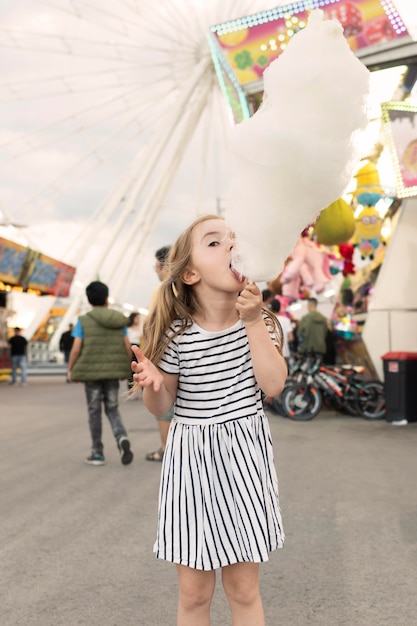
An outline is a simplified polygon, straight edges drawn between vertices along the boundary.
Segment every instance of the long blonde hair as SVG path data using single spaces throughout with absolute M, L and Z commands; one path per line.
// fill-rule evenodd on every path
M 172 247 L 167 261 L 168 269 L 168 276 L 160 285 L 155 303 L 146 320 L 144 327 L 144 337 L 143 352 L 149 360 L 158 365 L 166 349 L 172 338 L 167 332 L 175 320 L 179 321 L 180 325 L 175 335 L 182 333 L 193 321 L 193 316 L 199 309 L 199 304 L 192 287 L 183 282 L 182 277 L 191 264 L 192 242 L 192 234 L 196 226 L 203 222 L 210 220 L 223 220 L 222 216 L 209 214 L 197 218 L 179 237 Z M 267 316 L 278 332 L 278 348 L 281 353 L 282 345 L 282 331 L 276 316 L 263 309 Z

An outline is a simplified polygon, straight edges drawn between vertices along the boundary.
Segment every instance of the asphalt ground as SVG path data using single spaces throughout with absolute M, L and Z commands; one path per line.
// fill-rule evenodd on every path
M 0 412 L 1 430 L 0 453 L 0 626 L 175 626 L 177 594 L 175 566 L 155 559 L 152 550 L 155 534 L 160 464 L 144 460 L 145 454 L 159 446 L 158 426 L 140 401 L 121 401 L 121 411 L 132 442 L 135 458 L 131 466 L 122 466 L 106 417 L 104 427 L 106 466 L 94 468 L 83 463 L 90 449 L 83 385 L 65 383 L 64 377 L 32 377 L 27 388 L 0 383 Z M 261 566 L 261 585 L 268 626 L 416 626 L 417 620 L 417 423 L 402 427 L 324 412 L 311 422 L 299 423 L 270 414 L 286 536 L 285 548 L 272 554 L 270 562 Z M 219 577 L 212 609 L 212 626 L 224 626 L 232 624 Z

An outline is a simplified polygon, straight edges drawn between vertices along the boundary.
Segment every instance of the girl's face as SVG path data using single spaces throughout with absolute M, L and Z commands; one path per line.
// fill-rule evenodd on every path
M 192 235 L 192 243 L 191 262 L 189 268 L 185 273 L 183 277 L 184 282 L 191 285 L 204 284 L 214 289 L 229 292 L 237 292 L 242 289 L 242 285 L 246 282 L 245 278 L 240 277 L 236 271 L 231 268 L 232 252 L 235 242 L 233 234 L 225 221 L 221 219 L 209 219 L 198 224 L 194 229 Z

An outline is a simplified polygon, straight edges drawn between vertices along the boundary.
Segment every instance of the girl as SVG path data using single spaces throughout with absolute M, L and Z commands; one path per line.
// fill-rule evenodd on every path
M 165 415 L 173 404 L 175 409 L 163 462 L 160 489 L 157 539 L 154 548 L 157 557 L 176 564 L 179 582 L 178 626 L 208 626 L 210 622 L 210 606 L 215 586 L 215 570 L 222 567 L 222 582 L 230 607 L 234 626 L 261 626 L 265 623 L 258 582 L 259 563 L 268 560 L 270 551 L 283 546 L 284 537 L 278 501 L 278 489 L 268 422 L 262 410 L 261 391 L 273 397 L 282 390 L 286 376 L 286 364 L 280 352 L 282 336 L 276 322 L 263 310 L 261 293 L 255 284 L 249 284 L 231 268 L 234 240 L 222 218 L 209 215 L 198 219 L 180 236 L 170 252 L 170 276 L 161 285 L 158 301 L 149 317 L 144 349 L 132 348 L 139 362 L 131 363 L 137 387 L 143 388 L 143 400 L 149 411 L 158 417 Z
M 135 311 L 135 312 L 130 313 L 127 324 L 127 336 L 131 346 L 140 346 L 141 341 L 142 329 L 142 322 L 140 313 Z M 127 382 L 128 391 L 133 387 L 134 383 L 133 378 L 133 372 Z M 130 396 L 132 400 L 133 399 L 139 399 L 139 394 L 135 394 Z
M 135 312 L 130 313 L 127 324 L 127 335 L 131 345 L 139 346 L 140 344 L 142 332 L 142 326 L 140 313 L 135 311 Z

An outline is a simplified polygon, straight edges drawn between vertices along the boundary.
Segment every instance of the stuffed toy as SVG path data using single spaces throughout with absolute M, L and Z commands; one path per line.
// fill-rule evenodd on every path
M 357 201 L 361 204 L 368 204 L 366 196 L 360 196 L 363 194 L 374 194 L 374 199 L 377 200 L 384 194 L 380 183 L 379 172 L 374 162 L 369 161 L 359 169 L 355 175 L 357 187 L 354 193 L 357 197 Z
M 349 240 L 353 235 L 355 231 L 355 223 L 353 211 L 352 209 L 343 198 L 340 198 L 319 213 L 319 217 L 314 226 L 314 232 L 318 243 L 329 246 L 341 244 Z
M 355 274 L 355 267 L 353 261 L 354 249 L 354 245 L 348 242 L 342 244 L 338 247 L 341 257 L 343 261 L 343 267 L 342 272 L 344 277 Z
M 383 191 L 380 184 L 379 174 L 376 166 L 373 162 L 369 162 L 360 168 L 355 176 L 357 180 L 357 187 L 354 194 L 358 203 L 363 207 L 356 219 L 356 228 L 354 244 L 358 249 L 363 260 L 367 258 L 373 259 L 375 250 L 384 242 L 381 236 L 382 224 L 382 220 L 375 206 L 378 201 L 383 195 Z
M 321 293 L 330 279 L 329 263 L 327 255 L 320 250 L 318 246 L 307 237 L 300 236 L 298 241 L 291 255 L 291 259 L 285 267 L 280 280 L 282 287 L 282 295 L 294 299 L 298 298 L 301 290 L 304 288 L 313 289 L 317 293 Z
M 378 212 L 374 206 L 365 206 L 357 217 L 356 220 L 356 232 L 354 242 L 360 253 L 362 259 L 373 259 L 375 252 L 380 245 L 385 243 L 382 238 L 381 232 L 382 228 L 382 220 Z

